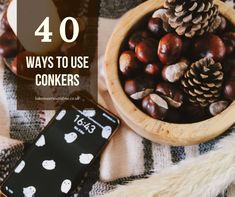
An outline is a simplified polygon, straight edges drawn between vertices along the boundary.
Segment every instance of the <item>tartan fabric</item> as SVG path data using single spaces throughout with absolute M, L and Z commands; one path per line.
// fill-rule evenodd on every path
M 122 16 L 126 11 L 134 7 L 143 2 L 145 1 L 143 0 L 101 0 L 100 5 L 100 15 L 101 17 L 110 18 L 118 18 Z
M 3 137 L 0 136 L 0 183 L 6 178 L 9 173 L 14 167 L 22 155 L 23 154 L 24 146 L 22 142 L 18 141 Z

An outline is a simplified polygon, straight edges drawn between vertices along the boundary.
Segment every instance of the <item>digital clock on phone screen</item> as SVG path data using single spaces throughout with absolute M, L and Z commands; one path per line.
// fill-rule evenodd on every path
M 94 131 L 96 130 L 96 127 L 93 123 L 89 122 L 87 118 L 86 119 L 82 117 L 80 116 L 82 115 L 77 114 L 75 119 L 74 122 L 79 126 L 83 127 L 87 132 L 91 134 L 95 132 Z

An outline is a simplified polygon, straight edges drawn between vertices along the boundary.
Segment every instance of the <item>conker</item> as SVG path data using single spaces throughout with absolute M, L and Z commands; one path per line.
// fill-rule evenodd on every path
M 150 33 L 149 33 L 146 31 L 140 31 L 133 33 L 129 39 L 128 44 L 129 44 L 129 48 L 132 50 L 134 50 L 137 45 L 138 44 L 145 39 L 149 37 L 150 37 Z
M 167 10 L 168 9 L 164 9 L 162 8 L 157 10 L 153 13 L 152 18 L 160 18 L 163 22 L 163 28 L 165 32 L 172 32 L 173 30 L 169 24 L 168 21 L 168 17 L 166 16 Z
M 224 18 L 226 17 L 220 16 L 221 20 L 221 22 L 219 26 L 216 30 L 217 33 L 222 33 L 226 30 L 227 26 L 227 20 Z
M 180 123 L 182 121 L 181 114 L 180 110 L 179 109 L 171 108 L 168 110 L 168 112 L 165 118 L 165 119 L 167 122 L 176 123 Z
M 8 31 L 4 33 L 3 33 L 1 37 L 0 38 L 0 55 L 2 55 L 4 57 L 8 58 L 13 57 L 17 54 L 18 48 L 18 43 L 17 39 L 15 35 L 12 31 Z
M 231 39 L 229 36 L 225 35 L 222 37 L 222 41 L 223 40 L 226 50 L 226 54 L 229 55 L 230 55 L 234 52 L 235 42 L 232 40 Z
M 187 38 L 183 38 L 182 41 L 182 53 L 185 57 L 185 55 L 189 55 L 189 51 L 190 52 L 192 45 L 191 47 L 192 43 L 192 39 Z
M 207 116 L 204 108 L 199 105 L 195 105 L 191 103 L 187 103 L 182 106 L 182 115 L 184 119 L 185 120 L 191 123 L 191 122 L 195 122 L 204 120 Z
M 124 51 L 121 55 L 119 59 L 119 68 L 122 74 L 126 76 L 128 76 L 135 72 L 136 72 L 139 67 L 139 63 L 135 53 L 132 51 Z
M 150 18 L 149 23 L 148 21 L 148 26 L 149 30 L 153 33 L 158 37 L 160 38 L 160 37 L 164 35 L 165 31 L 163 27 L 163 22 L 161 18 L 155 17 L 157 18 Z
M 231 38 L 231 39 L 234 43 L 235 45 L 235 32 L 231 31 L 229 33 L 228 31 L 225 35 Z
M 136 47 L 135 50 L 137 58 L 142 62 L 148 64 L 146 63 L 151 63 L 155 62 L 157 57 L 156 55 L 156 51 L 157 41 L 151 38 L 141 41 Z
M 160 60 L 163 64 L 171 64 L 176 63 L 179 59 L 181 55 L 182 49 L 182 45 L 183 47 L 182 41 L 180 37 L 174 33 L 169 33 L 162 37 L 159 43 L 158 50 L 158 56 Z
M 157 84 L 155 91 L 161 95 L 162 95 L 165 100 L 167 101 L 169 105 L 175 108 L 180 108 L 183 103 L 183 92 L 171 84 L 169 83 L 161 83 Z
M 130 95 L 131 95 L 137 92 L 139 88 L 139 86 L 138 82 L 134 79 L 130 79 L 126 81 L 125 82 L 124 89 L 127 94 Z
M 229 78 L 234 78 L 235 81 L 235 67 L 234 67 L 232 68 L 231 69 L 229 74 Z
M 166 16 L 167 10 L 168 9 L 161 8 L 159 9 L 158 9 L 152 14 L 152 18 L 161 18 L 161 19 Z
M 235 32 L 234 32 L 231 31 L 226 33 L 222 36 L 225 37 L 231 40 L 235 46 Z
M 147 78 L 142 78 L 144 79 L 138 78 L 136 79 L 130 79 L 125 82 L 124 87 L 125 92 L 133 99 L 136 100 L 140 100 L 142 99 L 149 94 L 154 91 L 154 86 L 153 81 Z
M 193 47 L 193 51 L 192 55 L 197 59 L 200 59 L 205 57 L 209 57 L 213 58 L 215 62 L 223 60 L 224 56 L 225 56 L 226 50 L 224 43 L 220 37 L 214 34 L 210 33 L 208 33 L 198 38 L 194 43 Z
M 25 51 L 20 53 L 19 53 L 13 60 L 10 66 L 10 70 L 11 69 L 13 73 L 24 78 L 30 79 L 34 79 L 34 77 L 38 72 L 39 74 L 40 69 L 33 68 L 31 69 L 27 69 L 26 62 L 26 56 L 35 56 L 35 54 L 31 52 Z
M 218 101 L 214 103 L 210 104 L 209 109 L 209 111 L 212 116 L 216 116 L 217 115 L 227 108 L 229 104 L 229 103 L 228 101 L 224 101 L 222 100 L 223 101 Z
M 152 63 L 154 64 L 149 64 L 145 67 L 144 71 L 147 75 L 155 77 L 153 76 L 156 76 L 161 73 L 161 69 L 162 67 L 160 63 Z
M 222 62 L 223 68 L 223 72 L 226 74 L 224 75 L 228 75 L 229 76 L 232 69 L 235 68 L 235 58 L 225 58 L 226 59 Z
M 150 94 L 150 95 L 144 98 L 142 102 L 142 107 L 144 111 L 152 117 L 156 119 L 163 120 L 164 120 L 165 117 L 167 113 L 168 109 L 168 105 L 166 101 L 158 95 L 156 94 Z
M 229 55 L 233 54 L 235 47 L 235 32 L 229 32 L 225 33 L 222 37 L 222 39 L 225 45 L 226 50 L 226 54 Z
M 224 94 L 225 98 L 231 100 L 235 100 L 235 78 L 232 78 L 230 79 L 225 83 L 224 88 Z
M 173 83 L 179 80 L 184 74 L 188 67 L 188 61 L 185 59 L 181 59 L 181 61 L 175 64 L 171 65 L 168 66 L 168 65 L 165 66 L 162 71 L 162 78 L 166 81 Z

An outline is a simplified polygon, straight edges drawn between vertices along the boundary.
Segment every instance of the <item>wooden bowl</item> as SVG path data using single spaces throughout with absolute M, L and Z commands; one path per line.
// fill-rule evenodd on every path
M 223 133 L 235 123 L 235 101 L 224 111 L 220 114 L 208 120 L 190 124 L 177 124 L 169 123 L 154 119 L 144 113 L 134 105 L 126 95 L 120 82 L 118 72 L 118 61 L 121 47 L 124 40 L 132 28 L 145 16 L 155 11 L 163 6 L 164 0 L 149 0 L 130 11 L 122 18 L 112 34 L 107 47 L 105 57 L 105 71 L 107 87 L 116 108 L 123 120 L 136 132 L 142 136 L 154 142 L 160 143 L 164 143 L 172 145 L 191 145 L 201 143 L 212 139 Z M 235 25 L 235 11 L 224 3 L 218 0 L 214 0 L 219 7 L 220 13 L 224 16 Z

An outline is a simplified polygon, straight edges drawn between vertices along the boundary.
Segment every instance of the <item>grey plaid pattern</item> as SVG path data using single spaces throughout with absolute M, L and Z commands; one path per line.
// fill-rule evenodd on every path
M 143 2 L 145 1 L 143 0 L 101 0 L 100 7 L 100 15 L 101 17 L 112 18 L 118 18 L 123 15 L 126 11 L 134 7 Z
M 4 180 L 12 169 L 13 169 L 17 162 L 19 160 L 23 153 L 24 147 L 23 143 L 13 140 L 1 137 L 0 138 L 0 183 Z

